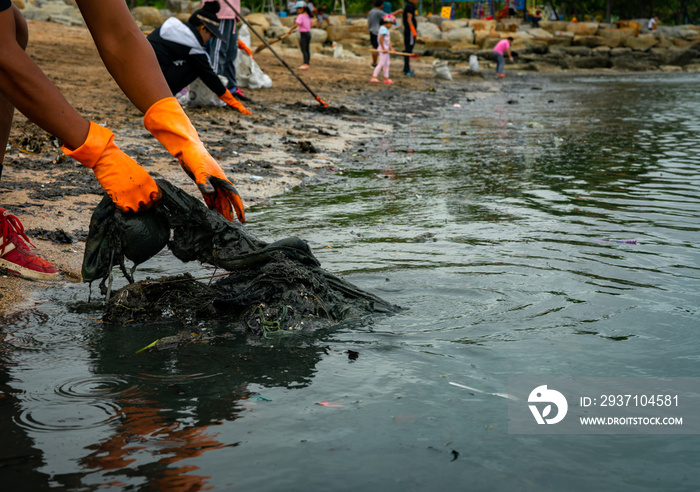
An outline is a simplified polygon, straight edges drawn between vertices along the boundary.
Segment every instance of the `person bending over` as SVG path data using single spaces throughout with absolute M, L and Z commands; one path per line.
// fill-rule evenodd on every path
M 153 207 L 160 198 L 160 191 L 155 181 L 137 162 L 120 150 L 114 142 L 115 136 L 110 130 L 80 116 L 24 50 L 28 40 L 27 25 L 19 10 L 10 0 L 0 0 L 0 163 L 4 155 L 15 108 L 40 127 L 63 142 L 63 151 L 93 171 L 100 184 L 109 195 L 120 211 L 135 212 Z M 75 0 L 106 67 L 124 93 L 144 115 L 144 125 L 180 163 L 184 170 L 196 183 L 210 209 L 215 209 L 232 222 L 234 210 L 241 222 L 245 221 L 243 204 L 237 192 L 220 167 L 207 151 L 190 121 L 168 87 L 152 48 L 134 21 L 124 0 Z M 2 208 L 0 214 L 0 265 L 12 273 L 31 278 L 52 279 L 58 276 L 57 270 L 52 264 L 36 255 L 27 244 L 29 240 L 19 220 Z
M 205 48 L 206 43 L 214 37 L 221 39 L 222 35 L 219 29 L 220 23 L 216 15 L 219 9 L 219 2 L 207 2 L 202 9 L 195 11 L 186 23 L 181 21 L 175 17 L 170 17 L 158 28 L 148 35 L 148 40 L 152 46 L 163 74 L 172 93 L 176 94 L 199 77 L 211 91 L 229 106 L 244 114 L 251 114 L 231 93 L 223 84 L 213 69 L 209 55 Z

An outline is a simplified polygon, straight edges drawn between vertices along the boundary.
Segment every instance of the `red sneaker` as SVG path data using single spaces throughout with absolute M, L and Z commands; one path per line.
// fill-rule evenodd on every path
M 5 208 L 0 208 L 0 267 L 7 269 L 10 273 L 31 279 L 46 280 L 58 278 L 58 271 L 51 263 L 41 258 L 31 251 L 24 241 L 25 239 L 30 245 L 34 246 L 24 232 L 24 228 L 18 218 L 6 212 Z

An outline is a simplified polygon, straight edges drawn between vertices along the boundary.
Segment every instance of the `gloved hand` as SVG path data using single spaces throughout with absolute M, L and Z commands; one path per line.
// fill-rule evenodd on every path
M 110 130 L 90 121 L 90 127 L 86 141 L 78 149 L 72 150 L 64 145 L 62 149 L 65 154 L 75 159 L 85 166 L 92 169 L 100 184 L 110 197 L 120 211 L 125 212 L 131 211 L 135 212 L 145 210 L 151 207 L 161 199 L 161 193 L 156 183 L 146 170 L 139 165 L 130 157 L 124 153 L 113 143 L 114 135 Z
M 238 48 L 244 50 L 253 60 L 253 53 L 250 49 L 244 42 L 239 39 L 238 38 L 237 44 L 238 42 Z
M 235 188 L 227 178 L 221 168 L 204 147 L 195 129 L 179 104 L 174 97 L 168 97 L 153 104 L 146 113 L 144 117 L 144 126 L 162 143 L 169 153 L 178 159 L 185 172 L 194 180 L 203 196 L 208 208 L 214 209 L 229 221 L 233 221 L 233 208 L 241 224 L 245 222 L 244 209 L 242 201 Z
M 253 113 L 247 109 L 237 100 L 233 96 L 229 90 L 227 89 L 225 93 L 221 96 L 218 97 L 223 101 L 230 107 L 238 110 L 242 114 L 249 115 Z
M 409 27 L 411 32 L 414 39 L 417 39 L 418 36 L 417 33 L 415 26 L 412 24 L 410 24 Z

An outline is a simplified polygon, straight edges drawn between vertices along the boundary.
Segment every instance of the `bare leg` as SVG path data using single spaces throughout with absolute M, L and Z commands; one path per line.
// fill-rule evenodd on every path
M 0 94 L 0 179 L 2 175 L 4 157 L 9 137 L 14 111 L 14 107 L 1 92 Z M 13 12 L 15 19 L 15 33 L 16 41 L 23 50 L 26 49 L 28 38 L 28 31 L 26 23 L 15 6 L 13 5 L 10 10 Z

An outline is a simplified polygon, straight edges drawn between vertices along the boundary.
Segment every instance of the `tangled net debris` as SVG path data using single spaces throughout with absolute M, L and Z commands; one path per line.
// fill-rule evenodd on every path
M 198 200 L 164 180 L 157 180 L 164 198 L 155 210 L 144 214 L 122 215 L 106 195 L 92 215 L 83 264 L 83 279 L 88 282 L 101 279 L 100 287 L 107 300 L 103 320 L 115 324 L 140 323 L 175 319 L 187 327 L 205 320 L 227 320 L 227 328 L 244 330 L 266 337 L 325 328 L 344 320 L 396 313 L 400 308 L 324 270 L 305 242 L 295 236 L 268 244 L 253 236 L 241 224 L 228 222 Z M 133 282 L 133 272 L 125 267 L 124 258 L 134 261 L 134 268 L 166 247 L 179 259 L 185 262 L 196 260 L 228 271 L 209 285 L 188 274 Z M 115 292 L 110 292 L 112 267 L 118 265 L 131 283 Z

